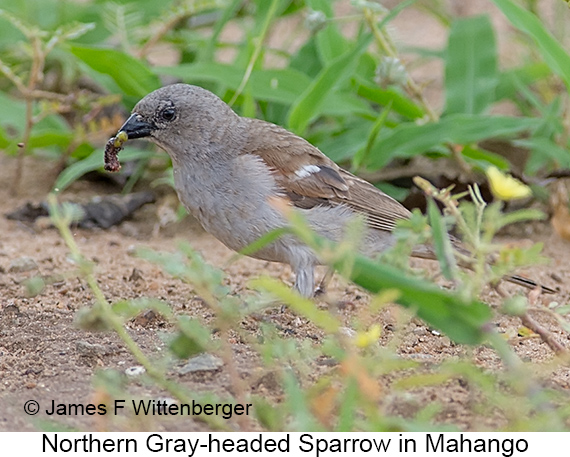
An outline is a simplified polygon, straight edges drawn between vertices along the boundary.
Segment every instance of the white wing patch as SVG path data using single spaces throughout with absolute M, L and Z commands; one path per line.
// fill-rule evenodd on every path
M 315 165 L 306 165 L 301 168 L 295 171 L 295 175 L 300 179 L 305 178 L 313 174 L 318 173 L 322 170 L 321 169 L 320 167 Z

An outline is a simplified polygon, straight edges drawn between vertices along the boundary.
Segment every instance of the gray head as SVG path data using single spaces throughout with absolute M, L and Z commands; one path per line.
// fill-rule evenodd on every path
M 195 149 L 219 140 L 238 117 L 225 102 L 212 93 L 200 87 L 186 84 L 174 84 L 159 89 L 149 94 L 139 101 L 133 110 L 132 114 L 119 131 L 123 131 L 127 133 L 129 139 L 142 138 L 147 138 L 162 147 L 171 155 L 176 155 L 184 152 L 190 152 L 188 148 Z

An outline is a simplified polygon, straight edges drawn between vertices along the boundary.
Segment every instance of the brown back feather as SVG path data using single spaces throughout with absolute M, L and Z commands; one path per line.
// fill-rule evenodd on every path
M 397 220 L 409 218 L 410 212 L 398 202 L 378 189 L 368 182 L 357 177 L 339 167 L 319 150 L 302 138 L 278 126 L 260 120 L 243 118 L 247 123 L 250 134 L 243 151 L 247 153 L 259 155 L 274 173 L 277 182 L 296 207 L 307 209 L 321 205 L 345 205 L 364 215 L 370 227 L 379 230 L 390 231 L 394 229 Z M 299 175 L 298 172 L 304 167 L 312 165 L 319 167 L 319 171 Z

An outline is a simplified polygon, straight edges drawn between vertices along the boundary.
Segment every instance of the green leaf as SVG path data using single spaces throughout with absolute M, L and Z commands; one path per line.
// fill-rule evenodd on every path
M 357 60 L 366 49 L 372 36 L 363 34 L 353 48 L 332 61 L 321 71 L 317 77 L 296 101 L 291 108 L 288 121 L 289 128 L 301 136 L 312 119 L 318 112 L 327 97 L 340 82 L 347 78 L 355 65 Z
M 570 168 L 570 152 L 568 148 L 562 147 L 551 140 L 543 137 L 535 137 L 531 138 L 525 139 L 515 141 L 515 145 L 518 146 L 531 149 L 532 155 L 526 166 L 527 171 L 535 173 L 538 169 L 543 168 L 546 164 L 548 159 L 552 160 L 557 167 L 566 169 Z
M 264 428 L 270 431 L 281 431 L 285 429 L 285 427 L 283 423 L 286 417 L 278 406 L 270 403 L 264 398 L 260 396 L 251 397 L 254 408 L 254 413 L 256 418 Z
M 324 29 L 319 31 L 316 36 L 317 48 L 322 64 L 326 65 L 336 58 L 340 56 L 350 48 L 349 44 L 346 39 L 338 29 L 335 23 L 329 22 Z
M 457 266 L 453 252 L 452 246 L 442 217 L 438 208 L 431 196 L 428 200 L 428 213 L 429 221 L 432 231 L 435 252 L 441 268 L 442 273 L 444 277 L 450 280 L 454 280 L 456 277 L 456 272 Z
M 154 73 L 158 75 L 167 75 L 179 78 L 184 82 L 189 83 L 200 81 L 205 81 L 218 83 L 235 90 L 239 85 L 243 76 L 243 71 L 235 66 L 216 62 L 199 62 L 190 64 L 181 64 L 176 66 L 160 67 L 153 68 Z
M 24 102 L 0 92 L 0 143 L 7 147 L 11 140 L 21 141 L 21 136 L 24 132 L 26 120 L 26 110 Z M 29 145 L 32 148 L 46 147 L 55 145 L 62 147 L 66 147 L 72 139 L 72 133 L 67 122 L 59 115 L 55 114 L 51 114 L 44 117 L 33 126 L 32 133 L 30 138 Z M 40 109 L 35 109 L 34 114 L 38 113 Z M 6 131 L 10 132 L 12 135 L 8 136 Z
M 551 34 L 537 16 L 518 5 L 511 0 L 492 0 L 495 5 L 500 9 L 514 26 L 532 38 L 535 42 L 540 50 L 542 56 L 551 69 L 563 79 L 569 91 L 570 89 L 570 56 L 559 42 Z
M 209 38 L 207 47 L 201 51 L 201 58 L 205 61 L 210 61 L 214 59 L 214 55 L 217 42 L 218 44 L 219 37 L 227 23 L 233 18 L 241 6 L 242 0 L 231 0 L 231 3 L 222 10 L 219 18 L 213 27 L 212 32 L 212 36 Z
M 379 182 L 375 184 L 375 188 L 376 187 L 386 194 L 400 202 L 404 202 L 405 199 L 409 196 L 411 191 L 409 188 L 401 187 L 396 186 L 386 182 Z
M 283 373 L 283 387 L 285 391 L 285 401 L 292 416 L 289 420 L 288 426 L 294 430 L 302 430 L 307 432 L 316 431 L 321 431 L 323 427 L 319 427 L 318 423 L 311 412 L 308 399 L 306 396 L 306 390 L 300 386 L 296 376 L 291 368 L 287 367 Z
M 536 119 L 523 117 L 519 118 L 502 116 L 492 116 L 455 114 L 446 116 L 439 121 L 422 125 L 418 125 L 414 123 L 404 123 L 389 131 L 384 129 L 379 136 L 379 140 L 372 149 L 367 166 L 376 169 L 382 167 L 395 157 L 409 157 L 424 153 L 444 143 L 461 144 L 469 144 L 488 138 L 502 137 L 516 134 L 527 130 L 532 131 L 537 125 Z
M 320 61 L 316 44 L 316 39 L 312 37 L 298 50 L 296 54 L 292 56 L 289 65 L 290 68 L 300 71 L 312 78 L 316 77 L 322 69 L 322 65 Z
M 395 18 L 400 12 L 414 4 L 418 0 L 406 0 L 401 2 L 391 9 L 389 13 L 385 15 L 379 23 L 377 27 L 380 29 L 384 28 L 387 24 Z
M 26 289 L 26 297 L 35 297 L 43 292 L 45 288 L 46 284 L 44 279 L 40 276 L 33 276 L 30 278 L 26 279 L 23 283 Z
M 252 94 L 257 100 L 271 101 L 291 105 L 311 83 L 310 78 L 302 72 L 291 69 L 275 69 L 273 70 L 253 70 L 250 79 Z M 194 83 L 201 81 L 215 82 L 234 91 L 239 87 L 243 76 L 243 70 L 230 65 L 213 62 L 200 62 L 192 64 L 184 64 L 173 67 L 159 67 L 154 69 L 156 74 L 174 76 L 180 78 L 185 82 Z
M 25 124 L 25 114 L 26 110 L 25 103 L 22 101 L 9 96 L 0 90 L 0 126 L 19 132 L 23 132 Z
M 335 91 L 330 93 L 323 101 L 321 106 L 315 111 L 315 116 L 325 115 L 332 116 L 353 116 L 357 114 L 374 118 L 378 115 L 368 104 L 357 97 L 353 93 L 347 92 L 337 92 Z
M 509 99 L 514 99 L 518 94 L 520 85 L 528 86 L 539 80 L 544 79 L 551 75 L 552 73 L 548 65 L 543 62 L 535 62 L 521 67 L 504 71 L 499 76 L 499 81 L 495 91 L 495 96 L 496 100 Z
M 543 220 L 547 217 L 545 213 L 537 209 L 530 208 L 526 208 L 501 215 L 496 223 L 498 229 L 502 228 L 507 225 L 523 221 L 538 220 Z
M 360 121 L 358 124 L 354 123 L 347 123 L 343 131 L 332 135 L 327 133 L 326 138 L 318 143 L 318 147 L 330 158 L 336 162 L 341 162 L 352 158 L 357 151 L 363 149 L 366 145 L 369 134 L 373 124 L 368 121 Z
M 315 11 L 322 11 L 328 20 L 324 27 L 318 31 L 315 38 L 319 57 L 322 64 L 327 65 L 333 60 L 349 50 L 350 46 L 346 39 L 340 31 L 333 19 L 335 15 L 331 2 L 328 0 L 308 0 L 309 7 Z
M 179 316 L 178 321 L 180 330 L 175 337 L 170 343 L 169 347 L 176 356 L 182 359 L 190 358 L 193 355 L 205 352 L 210 344 L 210 331 L 206 328 L 198 321 L 187 316 Z
M 40 148 L 52 146 L 56 145 L 62 148 L 64 148 L 68 146 L 74 137 L 72 132 L 67 133 L 59 131 L 55 131 L 50 129 L 51 130 L 43 130 L 40 132 L 36 132 L 30 137 L 29 146 L 32 148 Z
M 480 344 L 486 336 L 485 327 L 492 315 L 490 308 L 482 302 L 465 297 L 461 292 L 446 292 L 433 283 L 409 275 L 399 269 L 352 252 L 342 256 L 329 254 L 339 252 L 335 244 L 314 234 L 308 227 L 300 213 L 293 211 L 288 216 L 291 226 L 299 238 L 318 253 L 329 253 L 328 262 L 339 272 L 346 273 L 350 280 L 374 294 L 389 289 L 397 289 L 400 293 L 396 302 L 413 310 L 421 318 L 444 333 L 458 343 L 471 344 Z M 347 272 L 346 264 L 352 264 L 352 268 Z
M 153 310 L 167 318 L 171 318 L 173 315 L 172 310 L 167 303 L 156 299 L 143 297 L 143 298 L 127 300 L 121 300 L 113 304 L 112 308 L 115 313 L 121 316 L 125 319 L 129 319 L 144 311 L 152 309 Z
M 262 277 L 250 281 L 250 285 L 255 288 L 266 291 L 278 298 L 283 303 L 290 307 L 294 311 L 302 315 L 329 333 L 334 333 L 339 330 L 340 322 L 329 313 L 317 308 L 314 302 L 306 298 L 302 297 L 296 292 L 281 282 L 275 279 L 267 277 Z
M 9 147 L 9 146 L 12 142 L 9 138 L 2 126 L 0 124 L 0 147 L 1 149 L 5 149 Z
M 157 76 L 142 62 L 129 55 L 117 50 L 93 47 L 71 46 L 71 52 L 95 71 L 108 75 L 112 78 L 122 91 L 127 95 L 141 98 L 160 87 L 160 82 Z
M 386 121 L 387 117 L 391 110 L 391 104 L 387 105 L 377 118 L 373 125 L 368 134 L 368 138 L 366 144 L 363 148 L 359 149 L 352 159 L 352 169 L 358 170 L 369 154 L 372 147 L 379 133 L 384 125 Z
M 481 114 L 495 98 L 494 91 L 498 82 L 497 57 L 493 28 L 487 16 L 479 16 L 460 19 L 454 21 L 449 36 L 445 68 L 446 110 L 447 114 L 463 113 L 468 114 Z
M 462 156 L 468 161 L 476 163 L 482 170 L 486 170 L 489 164 L 493 165 L 502 170 L 508 171 L 511 167 L 510 162 L 502 156 L 498 154 L 489 151 L 470 145 L 466 145 L 461 152 Z
M 484 339 L 485 335 L 483 328 L 492 316 L 491 311 L 488 306 L 481 302 L 467 300 L 458 293 L 447 293 L 432 283 L 407 276 L 397 269 L 377 263 L 365 257 L 357 256 L 350 277 L 352 281 L 371 292 L 376 293 L 389 288 L 394 288 L 400 290 L 401 294 L 397 302 L 416 311 L 417 315 L 431 325 L 439 329 L 456 342 L 467 344 L 478 344 Z M 337 269 L 343 265 L 335 265 Z
M 238 255 L 246 256 L 250 256 L 258 251 L 264 247 L 270 244 L 278 239 L 284 235 L 290 233 L 290 230 L 286 227 L 280 227 L 282 228 L 275 229 L 268 232 L 238 252 Z
M 384 106 L 391 104 L 391 110 L 409 118 L 413 120 L 424 117 L 425 113 L 421 108 L 395 88 L 390 88 L 384 89 L 373 85 L 363 80 L 359 80 L 357 91 L 358 95 L 367 99 L 379 105 Z
M 349 378 L 346 383 L 344 391 L 341 398 L 342 400 L 339 409 L 337 431 L 340 432 L 349 432 L 353 430 L 357 408 L 357 403 L 359 391 L 357 381 L 353 378 Z

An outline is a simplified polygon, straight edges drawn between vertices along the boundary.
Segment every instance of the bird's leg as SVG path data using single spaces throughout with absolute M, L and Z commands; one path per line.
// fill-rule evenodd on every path
M 305 265 L 295 269 L 296 278 L 294 287 L 303 297 L 308 298 L 312 297 L 315 289 L 314 269 L 314 265 Z
M 326 272 L 315 291 L 314 292 L 314 296 L 318 296 L 323 295 L 325 294 L 329 284 L 332 279 L 334 275 L 334 269 L 332 268 L 328 268 Z

